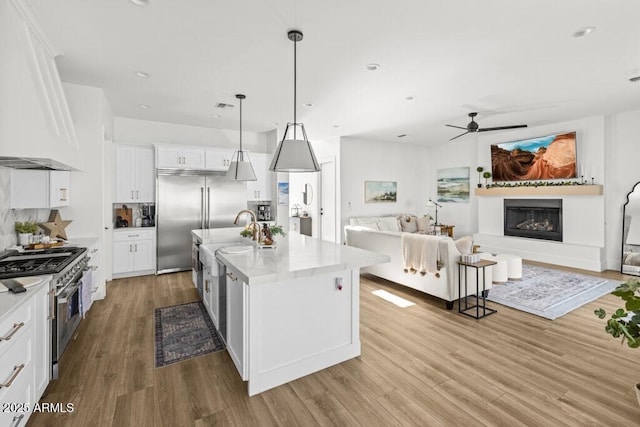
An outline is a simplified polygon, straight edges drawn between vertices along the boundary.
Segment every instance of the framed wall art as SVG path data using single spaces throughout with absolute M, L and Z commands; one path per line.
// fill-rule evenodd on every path
M 365 203 L 395 202 L 397 202 L 397 182 L 393 181 L 365 181 L 364 198 Z
M 469 183 L 469 179 L 470 167 L 457 167 L 455 168 L 438 169 L 437 174 L 437 192 L 438 202 L 468 203 L 470 190 Z

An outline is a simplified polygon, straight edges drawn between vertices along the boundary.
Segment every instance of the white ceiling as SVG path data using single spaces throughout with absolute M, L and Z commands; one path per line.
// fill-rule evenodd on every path
M 305 39 L 298 43 L 298 118 L 312 141 L 342 136 L 423 144 L 441 143 L 461 133 L 456 129 L 445 127 L 445 123 L 466 126 L 469 111 L 480 111 L 477 120 L 482 128 L 523 123 L 533 126 L 640 108 L 640 83 L 629 83 L 627 72 L 640 68 L 640 2 L 633 0 L 454 0 L 444 1 L 408 0 L 393 2 L 386 0 L 254 0 L 232 1 L 206 0 L 150 0 L 148 7 L 139 7 L 125 0 L 31 0 L 54 41 L 65 54 L 57 59 L 63 81 L 103 88 L 115 116 L 227 129 L 238 129 L 239 109 L 216 111 L 216 102 L 236 104 L 235 93 L 247 94 L 243 106 L 243 129 L 259 132 L 280 128 L 293 119 L 293 43 L 287 39 L 288 29 L 302 30 Z M 577 29 L 595 25 L 596 31 L 583 38 L 571 37 Z M 364 69 L 368 63 L 378 63 L 382 67 L 373 73 Z M 134 76 L 137 69 L 151 74 L 148 80 Z M 150 109 L 139 109 L 138 104 L 149 104 Z

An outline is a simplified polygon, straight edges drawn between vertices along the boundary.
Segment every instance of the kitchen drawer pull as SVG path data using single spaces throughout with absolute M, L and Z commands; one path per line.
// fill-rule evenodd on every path
M 128 237 L 139 237 L 139 234 L 129 234 Z
M 1 384 L 0 385 L 0 389 L 4 387 L 6 388 L 10 387 L 19 374 L 24 368 L 26 364 L 20 364 L 22 365 L 18 365 L 14 366 L 13 374 L 12 375 L 8 382 Z
M 234 281 L 237 281 L 238 279 L 238 278 L 234 276 L 232 272 L 227 272 L 226 275 Z
M 24 322 L 20 322 L 13 325 L 13 329 L 12 330 L 8 335 L 4 337 L 0 337 L 0 341 L 5 341 L 10 340 L 15 333 L 17 333 L 18 330 L 24 326 Z
M 134 190 L 131 190 L 131 199 L 134 199 Z

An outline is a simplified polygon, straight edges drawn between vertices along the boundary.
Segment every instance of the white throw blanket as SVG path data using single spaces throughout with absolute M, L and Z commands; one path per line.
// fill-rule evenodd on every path
M 402 246 L 404 261 L 404 271 L 413 273 L 420 272 L 421 276 L 429 272 L 436 273 L 438 269 L 439 252 L 438 252 L 440 237 L 436 236 L 407 233 L 403 233 L 401 237 Z

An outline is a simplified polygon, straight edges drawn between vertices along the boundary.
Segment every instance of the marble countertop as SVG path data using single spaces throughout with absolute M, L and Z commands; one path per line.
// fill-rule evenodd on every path
M 263 248 L 251 247 L 248 252 L 234 254 L 217 252 L 217 258 L 236 273 L 242 281 L 250 285 L 270 283 L 324 274 L 390 262 L 390 257 L 386 255 L 353 247 L 320 240 L 306 236 L 292 233 L 285 238 L 279 238 L 275 248 Z
M 199 240 L 201 244 L 208 244 L 226 242 L 232 242 L 242 238 L 240 234 L 244 227 L 242 226 L 238 226 L 234 227 L 217 228 L 207 229 L 203 229 L 191 230 L 192 237 L 194 237 Z
M 7 317 L 17 309 L 27 300 L 33 295 L 36 290 L 43 286 L 48 286 L 52 276 L 48 275 L 46 276 L 42 276 L 18 278 L 14 279 L 21 283 L 26 288 L 26 292 L 16 294 L 9 292 L 0 292 L 0 322 L 4 321 Z M 0 285 L 5 291 L 7 289 L 1 284 Z

